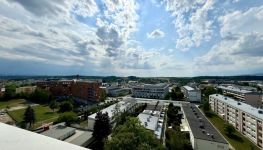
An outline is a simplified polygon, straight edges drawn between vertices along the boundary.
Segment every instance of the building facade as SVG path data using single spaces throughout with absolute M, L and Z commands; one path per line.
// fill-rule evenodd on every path
M 252 106 L 242 102 L 238 102 L 231 98 L 222 95 L 216 94 L 214 94 L 209 96 L 209 102 L 212 110 L 225 120 L 227 122 L 232 125 L 240 132 L 247 137 L 253 142 L 260 147 L 263 148 L 262 141 L 263 140 L 262 133 L 263 114 L 263 110 L 253 107 Z
M 262 105 L 262 94 L 257 92 L 246 89 L 243 89 L 232 86 L 218 86 L 217 88 L 222 90 L 223 94 L 226 95 L 231 95 L 239 100 L 241 100 L 241 101 L 251 105 L 255 107 L 261 107 Z
M 99 101 L 100 95 L 100 83 L 95 81 L 91 81 L 73 80 L 60 80 L 58 81 L 45 81 L 37 82 L 37 87 L 40 88 L 50 91 L 54 96 L 62 97 L 66 96 L 67 97 L 73 97 L 77 100 L 84 103 L 87 103 L 87 101 Z
M 26 86 L 22 87 L 16 88 L 16 94 L 22 94 L 20 93 L 30 94 L 34 92 L 36 90 L 36 86 Z
M 164 99 L 166 95 L 169 91 L 169 85 L 165 83 L 161 83 L 159 84 L 154 84 L 156 85 L 150 84 L 145 84 L 138 86 L 134 86 L 132 89 L 132 96 L 138 98 L 143 98 L 160 99 Z
M 183 86 L 181 89 L 184 94 L 184 95 L 187 100 L 187 101 L 192 102 L 200 102 L 201 100 L 201 94 L 200 90 L 193 88 L 189 86 Z

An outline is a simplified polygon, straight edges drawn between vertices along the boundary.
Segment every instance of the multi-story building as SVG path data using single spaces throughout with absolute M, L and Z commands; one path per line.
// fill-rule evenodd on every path
M 262 94 L 260 93 L 245 89 L 243 89 L 233 86 L 218 86 L 217 88 L 221 89 L 224 95 L 231 95 L 239 100 L 241 100 L 241 101 L 256 107 L 261 107 L 262 105 Z
M 252 106 L 242 102 L 239 102 L 231 98 L 222 95 L 216 94 L 214 94 L 209 96 L 209 102 L 212 110 L 225 120 L 227 122 L 232 125 L 240 132 L 246 136 L 253 142 L 260 147 L 263 148 L 262 141 L 263 140 L 262 133 L 263 114 L 263 110 L 258 108 L 252 107 Z
M 130 94 L 131 90 L 130 88 L 123 88 L 120 86 L 109 86 L 105 88 L 107 95 L 110 96 L 116 97 L 119 96 L 124 96 Z
M 142 125 L 146 128 L 151 131 L 155 134 L 156 138 L 161 139 L 161 137 L 163 129 L 164 122 L 165 110 L 164 105 L 158 102 L 156 103 L 151 103 L 147 105 L 147 106 L 142 113 L 139 114 L 138 117 Z
M 16 88 L 16 94 L 22 94 L 20 93 L 30 94 L 34 92 L 36 90 L 36 86 L 26 86 L 22 87 Z
M 44 81 L 38 82 L 36 83 L 38 88 L 46 89 L 47 90 L 51 92 L 54 96 L 63 97 L 74 97 L 75 99 L 76 100 L 80 102 L 86 103 L 89 101 L 99 101 L 100 95 L 100 83 L 95 81 L 91 81 L 73 80 L 60 80 L 56 81 Z
M 134 86 L 132 89 L 132 96 L 138 98 L 147 98 L 160 99 L 164 99 L 166 95 L 169 91 L 169 85 L 165 83 L 160 83 L 158 84 L 154 84 L 156 85 L 150 84 L 145 84 L 138 86 Z
M 184 116 L 182 120 L 182 122 L 186 122 L 188 129 L 190 137 L 190 141 L 194 150 L 229 150 L 229 146 L 227 142 L 222 136 L 213 126 L 207 119 L 194 104 L 188 104 L 184 103 L 186 104 L 182 104 L 182 109 Z
M 183 86 L 181 89 L 184 94 L 184 95 L 187 100 L 187 101 L 192 102 L 200 102 L 201 100 L 201 94 L 200 90 L 193 88 L 189 86 Z

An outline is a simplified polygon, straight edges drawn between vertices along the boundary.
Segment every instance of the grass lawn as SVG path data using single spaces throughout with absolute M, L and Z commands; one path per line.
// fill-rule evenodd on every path
M 237 131 L 236 131 L 234 135 L 230 136 L 227 135 L 224 131 L 224 125 L 225 121 L 221 118 L 215 114 L 211 113 L 212 114 L 208 116 L 210 117 L 207 117 L 220 132 L 229 142 L 236 150 L 261 150 L 258 147 L 243 135 Z
M 60 113 L 54 112 L 48 107 L 50 106 L 42 105 L 37 105 L 39 106 L 34 106 L 33 108 L 35 111 L 36 118 L 36 122 L 34 124 L 33 128 L 36 128 L 40 126 L 44 123 L 47 123 L 55 121 L 59 116 L 63 114 L 64 113 Z M 23 120 L 23 115 L 25 111 L 25 109 L 20 109 L 18 110 L 10 111 L 9 114 L 17 123 L 21 123 Z
M 0 101 L 0 109 L 6 108 L 6 106 L 13 107 L 21 105 L 24 105 L 28 102 L 24 99 L 11 99 L 13 100 L 4 101 Z

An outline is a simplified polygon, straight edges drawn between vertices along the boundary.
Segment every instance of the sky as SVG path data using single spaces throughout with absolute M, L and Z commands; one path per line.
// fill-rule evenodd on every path
M 122 76 L 146 76 L 150 77 L 161 76 L 171 77 L 215 75 L 233 75 L 263 73 L 263 0 L 136 0 L 18 0 L 0 0 L 0 74 L 5 75 L 75 75 L 73 74 L 107 76 L 111 75 Z

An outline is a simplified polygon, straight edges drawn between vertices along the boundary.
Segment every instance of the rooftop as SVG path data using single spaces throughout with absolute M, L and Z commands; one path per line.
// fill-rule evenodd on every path
M 68 127 L 62 124 L 58 124 L 56 125 L 52 128 L 40 134 L 57 139 L 62 139 L 60 138 L 67 134 L 71 132 L 75 132 L 76 129 L 74 128 Z
M 154 131 L 155 131 L 155 130 L 157 126 L 158 121 L 158 117 L 154 116 L 152 116 L 148 114 L 147 114 L 142 113 L 138 115 L 138 117 L 142 124 L 143 125 L 148 129 Z
M 1 148 L 3 148 L 6 150 L 20 150 L 18 149 L 25 150 L 75 150 L 86 150 L 88 149 L 82 147 L 65 142 L 39 134 L 22 129 L 9 125 L 1 123 L 0 124 L 0 134 L 1 132 L 0 141 Z
M 209 96 L 212 97 L 219 99 L 217 100 L 224 101 L 222 102 L 229 104 L 227 105 L 231 105 L 231 106 L 243 111 L 244 112 L 245 112 L 254 116 L 262 120 L 263 120 L 263 114 L 258 112 L 263 112 L 263 109 L 256 108 L 248 104 L 234 100 L 234 99 L 227 97 L 224 96 L 219 94 L 214 94 Z
M 137 88 L 135 87 L 141 88 L 165 88 L 169 86 L 167 83 L 161 83 L 157 84 L 144 84 L 137 86 L 134 87 Z
M 128 99 L 126 100 L 125 100 L 118 102 L 119 106 L 120 106 L 120 110 L 121 112 L 125 110 L 131 105 L 132 105 L 136 102 L 133 100 Z M 115 104 L 114 104 L 100 111 L 103 113 L 106 113 L 107 111 L 109 118 L 112 118 L 113 116 L 113 112 L 117 103 Z M 95 119 L 97 113 L 95 113 L 91 115 L 87 118 L 89 118 Z
M 195 89 L 189 86 L 184 86 L 182 87 L 188 91 L 192 91 L 195 90 Z
M 247 90 L 238 88 L 233 86 L 218 86 L 218 88 L 231 91 L 245 94 L 247 93 L 251 93 L 252 91 Z
M 195 138 L 200 139 L 217 142 L 221 143 L 225 143 L 227 144 L 226 140 L 221 136 L 218 132 L 206 118 L 194 104 L 182 104 L 182 107 L 186 118 L 190 127 L 190 131 L 191 130 L 194 137 Z

